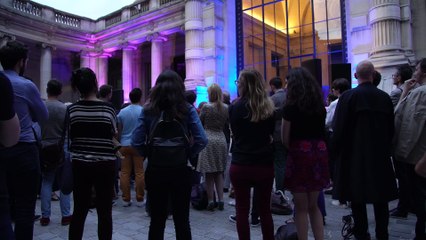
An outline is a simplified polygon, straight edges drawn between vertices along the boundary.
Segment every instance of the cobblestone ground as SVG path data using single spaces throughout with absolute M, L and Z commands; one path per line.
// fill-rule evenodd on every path
M 236 227 L 234 223 L 229 222 L 228 216 L 235 213 L 234 207 L 226 205 L 224 211 L 216 211 L 214 212 L 191 210 L 191 221 L 192 235 L 194 240 L 231 240 L 238 239 L 236 231 Z M 139 208 L 134 205 L 127 207 L 122 207 L 120 200 L 113 208 L 113 240 L 147 239 L 147 236 L 150 218 L 146 216 L 144 208 Z M 42 227 L 39 222 L 35 222 L 34 237 L 35 240 L 55 240 L 68 239 L 68 226 L 61 226 L 60 221 L 61 217 L 60 215 L 59 202 L 52 202 L 52 213 L 50 226 Z M 330 195 L 326 195 L 326 202 L 327 212 L 325 230 L 325 239 L 333 240 L 336 239 L 343 239 L 341 235 L 342 221 L 342 216 L 349 214 L 351 210 L 331 205 Z M 409 215 L 408 219 L 404 220 L 400 219 L 390 219 L 389 231 L 391 240 L 413 239 L 414 235 L 415 215 Z M 97 216 L 95 210 L 88 214 L 85 227 L 84 235 L 84 239 L 98 239 L 96 231 L 97 227 Z M 165 232 L 165 239 L 175 239 L 173 221 L 168 219 Z M 285 223 L 283 222 L 292 216 L 284 216 L 274 215 L 275 230 Z M 253 240 L 262 240 L 260 227 L 251 227 L 251 234 Z M 370 205 L 368 209 L 369 219 L 369 226 L 370 232 L 374 237 L 374 221 L 372 209 Z M 40 202 L 38 199 L 36 213 L 40 215 Z M 390 210 L 396 206 L 396 201 L 390 203 Z M 225 201 L 228 202 L 233 199 L 228 198 L 228 194 L 225 194 Z M 308 239 L 314 239 L 311 231 Z

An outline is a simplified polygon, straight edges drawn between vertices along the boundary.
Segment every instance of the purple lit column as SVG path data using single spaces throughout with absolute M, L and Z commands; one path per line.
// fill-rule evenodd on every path
M 147 37 L 147 40 L 151 40 L 152 43 L 151 48 L 151 87 L 155 86 L 156 80 L 160 74 L 163 69 L 162 56 L 162 46 L 164 41 L 166 41 L 166 38 L 157 33 Z
M 40 68 L 40 86 L 39 86 L 41 97 L 46 100 L 47 96 L 46 89 L 48 81 L 52 80 L 51 79 L 52 73 L 52 53 L 51 51 L 53 47 L 49 45 L 43 43 L 41 46 Z
M 191 90 L 195 90 L 197 86 L 205 86 L 204 78 L 203 57 L 204 59 L 203 48 L 203 17 L 202 0 L 187 0 L 185 4 L 185 41 L 186 47 L 185 52 L 186 74 L 185 85 L 186 89 Z
M 131 46 L 129 45 L 123 48 L 122 67 L 122 83 L 124 102 L 129 101 L 129 94 L 133 86 L 133 65 L 134 67 L 133 59 L 133 55 L 136 48 L 135 46 Z
M 80 66 L 81 68 L 85 67 L 90 68 L 90 55 L 86 52 L 82 51 L 80 54 Z
M 108 59 L 109 55 L 105 54 L 101 54 L 98 58 L 98 71 L 97 78 L 99 87 L 100 86 L 106 84 L 108 84 Z

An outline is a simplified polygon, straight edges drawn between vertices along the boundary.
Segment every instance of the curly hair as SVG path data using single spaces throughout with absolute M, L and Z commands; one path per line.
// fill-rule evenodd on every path
M 304 68 L 294 68 L 289 71 L 287 78 L 288 83 L 287 88 L 287 98 L 286 105 L 294 105 L 298 107 L 301 112 L 308 113 L 320 113 L 324 110 L 324 106 L 321 89 L 318 83 L 310 72 Z
M 247 104 L 250 111 L 250 120 L 253 122 L 257 122 L 266 119 L 274 114 L 274 105 L 271 99 L 269 98 L 264 86 L 264 81 L 262 75 L 257 70 L 253 69 L 245 69 L 240 72 L 238 83 L 238 87 L 240 95 L 242 99 L 246 99 L 248 102 Z

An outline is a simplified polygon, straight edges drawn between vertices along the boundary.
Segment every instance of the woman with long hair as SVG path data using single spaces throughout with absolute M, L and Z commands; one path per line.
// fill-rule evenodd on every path
M 224 127 L 228 127 L 228 122 L 229 118 L 227 105 L 222 102 L 222 91 L 219 85 L 213 83 L 208 89 L 208 93 L 209 103 L 203 106 L 200 113 L 200 118 L 206 132 L 209 143 L 206 148 L 201 151 L 198 162 L 197 171 L 205 174 L 206 180 L 206 187 L 208 199 L 208 203 L 207 210 L 212 211 L 214 210 L 215 206 L 213 199 L 214 195 L 214 186 L 216 190 L 218 201 L 218 210 L 224 210 L 223 192 L 224 180 L 224 171 L 226 167 L 227 151 L 227 147 L 226 138 L 223 131 Z
M 299 239 L 304 240 L 308 239 L 308 214 L 315 239 L 320 240 L 324 238 L 323 227 L 323 218 L 317 204 L 319 194 L 329 182 L 328 159 L 328 155 L 325 140 L 325 119 L 326 113 L 322 97 L 322 92 L 320 86 L 311 74 L 305 68 L 295 68 L 289 71 L 287 78 L 287 100 L 283 110 L 282 133 L 283 143 L 288 150 L 288 155 L 286 163 L 285 180 L 285 185 L 293 194 L 295 206 L 295 219 L 298 236 Z
M 253 188 L 257 195 L 256 203 L 260 218 L 262 234 L 264 240 L 274 240 L 274 228 L 273 221 L 270 209 L 270 200 L 274 176 L 273 161 L 273 142 L 272 137 L 275 125 L 274 112 L 274 105 L 271 99 L 269 98 L 264 86 L 264 80 L 260 73 L 254 69 L 245 69 L 240 74 L 236 82 L 240 98 L 229 107 L 229 111 L 231 130 L 233 137 L 233 141 L 232 160 L 230 170 L 230 178 L 235 192 L 236 208 L 237 232 L 240 240 L 245 240 L 250 239 L 249 218 L 251 188 Z
M 116 134 L 116 116 L 114 108 L 111 104 L 101 101 L 96 97 L 98 85 L 95 73 L 89 68 L 81 68 L 72 72 L 71 83 L 72 89 L 77 89 L 81 96 L 80 100 L 69 107 L 67 112 L 68 116 L 68 138 L 70 142 L 70 151 L 72 155 L 73 181 L 74 185 L 73 192 L 74 209 L 69 231 L 69 239 L 82 239 L 83 235 L 85 220 L 87 216 L 92 193 L 92 187 L 94 187 L 96 194 L 96 208 L 98 216 L 98 239 L 112 239 L 112 204 L 115 170 L 115 165 L 116 157 L 114 149 L 113 138 Z
M 149 196 L 151 220 L 149 230 L 149 240 L 157 240 L 164 239 L 164 235 L 165 223 L 168 216 L 168 204 L 170 198 L 173 217 L 176 233 L 176 239 L 181 240 L 191 240 L 191 235 L 189 217 L 189 209 L 191 189 L 191 169 L 188 162 L 189 158 L 193 157 L 199 153 L 207 144 L 207 139 L 196 110 L 193 106 L 186 102 L 184 93 L 185 89 L 182 78 L 175 72 L 170 70 L 166 70 L 159 75 L 150 95 L 150 101 L 143 108 L 140 116 L 138 125 L 132 136 L 132 144 L 139 152 L 141 156 L 149 158 L 145 178 Z M 189 147 L 189 156 L 180 160 L 175 156 L 166 159 L 162 158 L 160 159 L 154 156 L 153 145 L 150 144 L 152 136 L 159 130 L 160 119 L 167 121 L 177 121 L 191 137 L 192 141 Z M 163 153 L 169 150 L 163 149 Z

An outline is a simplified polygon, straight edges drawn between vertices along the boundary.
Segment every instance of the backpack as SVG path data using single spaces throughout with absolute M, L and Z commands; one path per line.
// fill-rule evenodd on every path
M 275 240 L 298 240 L 296 227 L 295 223 L 288 223 L 284 225 L 283 225 L 278 228 L 276 233 L 275 236 Z
M 194 209 L 199 210 L 203 210 L 207 208 L 208 202 L 207 193 L 205 189 L 204 183 L 200 183 L 192 186 L 190 202 Z
M 207 192 L 205 186 L 205 182 L 202 183 L 196 184 L 195 183 L 192 187 L 190 201 L 193 208 L 197 210 L 204 210 L 206 209 L 208 205 L 208 201 Z M 213 200 L 216 208 L 217 206 L 216 196 L 214 193 Z
M 170 118 L 162 111 L 158 120 L 154 123 L 148 139 L 148 153 L 149 165 L 157 167 L 170 167 L 185 166 L 188 162 L 190 141 L 186 130 L 180 121 L 175 118 Z

